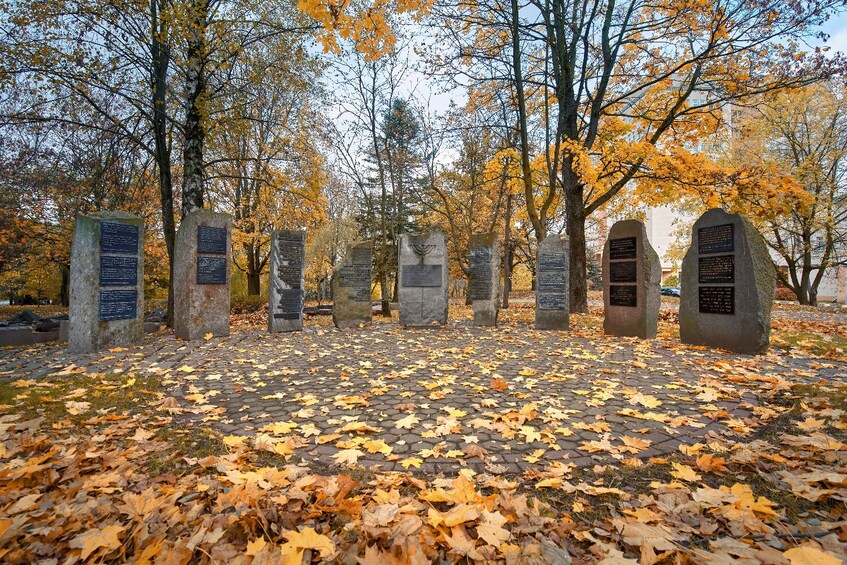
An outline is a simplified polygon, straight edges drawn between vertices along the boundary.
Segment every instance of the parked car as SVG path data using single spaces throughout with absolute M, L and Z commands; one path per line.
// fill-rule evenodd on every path
M 662 286 L 660 291 L 662 295 L 680 297 L 680 287 L 670 287 Z

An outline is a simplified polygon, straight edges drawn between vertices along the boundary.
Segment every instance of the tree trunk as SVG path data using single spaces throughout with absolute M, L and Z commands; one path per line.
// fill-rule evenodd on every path
M 203 208 L 204 198 L 204 164 L 203 157 L 205 137 L 205 129 L 203 113 L 201 107 L 205 100 L 206 88 L 204 42 L 206 31 L 206 14 L 204 5 L 195 5 L 196 11 L 193 15 L 192 32 L 187 42 L 186 89 L 186 112 L 183 160 L 182 211 L 183 217 L 192 211 Z
M 70 269 L 68 265 L 61 265 L 61 278 L 60 297 L 60 301 L 61 305 L 66 307 L 69 306 L 69 297 L 70 275 Z
M 383 271 L 379 275 L 379 281 L 381 296 L 381 315 L 385 317 L 391 317 L 390 305 L 389 300 L 387 295 L 388 291 L 388 287 L 387 276 Z
M 260 286 L 261 274 L 256 272 L 248 272 L 247 276 L 248 290 L 248 296 L 260 296 Z
M 511 280 L 512 274 L 511 234 L 511 226 L 512 196 L 510 193 L 507 198 L 505 221 L 504 246 L 504 281 L 502 307 L 504 309 L 509 309 L 509 297 L 511 290 L 512 282 Z
M 563 170 L 564 184 L 566 196 L 566 214 L 570 251 L 569 279 L 570 287 L 570 313 L 588 313 L 587 294 L 587 265 L 585 227 L 585 213 L 583 203 L 583 193 L 584 187 L 579 182 L 576 175 L 572 169 L 572 158 L 567 158 L 564 162 Z
M 166 325 L 173 328 L 174 297 L 173 286 L 174 275 L 175 239 L 176 233 L 171 170 L 171 150 L 168 140 L 168 129 L 166 111 L 167 79 L 170 57 L 168 45 L 161 40 L 167 37 L 167 23 L 160 20 L 158 16 L 158 0 L 151 2 L 151 19 L 155 32 L 151 44 L 151 56 L 152 62 L 151 81 L 154 111 L 153 126 L 156 165 L 159 174 L 160 200 L 162 215 L 163 231 L 168 257 L 168 293 Z

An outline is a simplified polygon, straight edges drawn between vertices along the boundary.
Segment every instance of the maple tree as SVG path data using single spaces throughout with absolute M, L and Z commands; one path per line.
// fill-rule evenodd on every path
M 725 159 L 730 168 L 730 188 L 718 191 L 726 206 L 739 210 L 758 224 L 768 244 L 787 268 L 777 270 L 780 281 L 794 292 L 800 304 L 817 305 L 818 289 L 828 269 L 847 263 L 847 194 L 843 162 L 847 152 L 847 104 L 843 87 L 835 83 L 815 85 L 796 91 L 774 93 L 738 120 L 740 133 L 736 135 Z

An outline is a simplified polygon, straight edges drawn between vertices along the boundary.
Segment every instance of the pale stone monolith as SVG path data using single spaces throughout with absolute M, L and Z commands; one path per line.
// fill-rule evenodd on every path
M 332 280 L 333 300 L 333 321 L 336 327 L 344 329 L 372 323 L 372 303 L 371 296 L 372 274 L 372 251 L 373 243 L 368 241 L 354 243 L 349 247 L 345 256 L 340 265 L 335 269 Z
M 569 328 L 569 239 L 564 235 L 549 235 L 540 242 L 538 247 L 536 271 L 536 328 L 546 330 L 564 330 Z
M 496 326 L 499 312 L 499 296 L 500 266 L 499 243 L 496 233 L 473 234 L 470 239 L 469 261 L 470 287 L 469 291 L 473 309 L 475 326 Z
M 68 338 L 68 351 L 75 353 L 87 353 L 136 343 L 143 337 L 144 289 L 144 219 L 127 213 L 103 211 L 89 215 L 78 215 L 76 222 L 71 254 Z
M 281 230 L 273 232 L 271 246 L 268 329 L 271 333 L 295 331 L 302 331 L 303 325 L 305 247 L 306 231 Z
M 398 259 L 400 324 L 405 327 L 423 327 L 437 324 L 442 325 L 447 323 L 449 302 L 448 295 L 449 273 L 445 236 L 440 231 L 425 235 L 411 235 L 405 234 L 400 236 Z
M 680 319 L 680 338 L 685 343 L 717 347 L 744 354 L 762 354 L 768 349 L 769 341 L 771 308 L 776 286 L 776 273 L 763 238 L 748 220 L 737 214 L 730 214 L 720 209 L 712 209 L 701 216 L 694 225 L 692 232 L 692 243 L 683 260 L 681 280 Z
M 636 220 L 617 221 L 612 227 L 604 247 L 603 257 L 604 329 L 606 334 L 618 336 L 632 336 L 651 339 L 656 337 L 660 305 L 661 265 L 658 255 L 649 242 L 644 224 Z
M 176 234 L 174 270 L 174 328 L 176 337 L 189 340 L 204 338 L 208 334 L 215 336 L 225 336 L 230 334 L 231 234 L 231 219 L 229 215 L 202 209 L 193 211 L 184 217 Z

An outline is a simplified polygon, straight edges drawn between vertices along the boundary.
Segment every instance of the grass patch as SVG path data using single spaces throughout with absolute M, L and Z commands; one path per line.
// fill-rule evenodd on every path
M 779 331 L 771 334 L 771 345 L 785 350 L 798 349 L 808 355 L 828 358 L 838 360 L 847 361 L 847 337 L 836 334 L 822 334 L 807 332 L 791 333 Z
M 185 457 L 200 459 L 211 456 L 218 456 L 226 454 L 227 450 L 221 439 L 220 435 L 210 429 L 192 426 L 183 426 L 175 424 L 157 429 L 156 438 L 169 444 L 170 449 L 155 453 L 145 466 L 145 470 L 152 476 L 163 475 L 170 473 L 178 474 L 194 467 L 185 461 Z
M 147 409 L 148 403 L 158 396 L 161 385 L 158 377 L 139 377 L 130 375 L 75 375 L 53 379 L 0 381 L 0 403 L 6 413 L 20 414 L 27 418 L 44 417 L 47 424 L 66 419 L 74 423 L 79 423 L 94 416 L 106 414 L 129 415 L 142 412 Z

